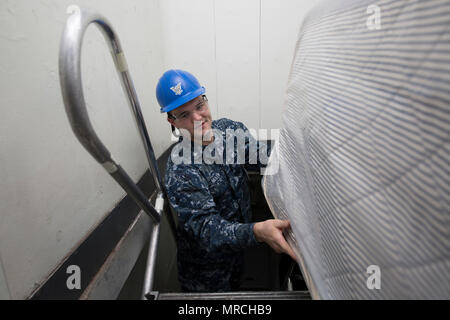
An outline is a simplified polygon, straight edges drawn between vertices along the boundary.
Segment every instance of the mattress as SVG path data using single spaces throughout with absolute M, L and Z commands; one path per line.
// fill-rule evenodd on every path
M 316 299 L 450 299 L 450 65 L 450 1 L 437 0 L 419 1 L 331 1 L 321 3 L 308 14 L 299 32 L 287 87 L 279 138 L 269 159 L 269 169 L 262 182 L 267 201 L 275 217 L 290 220 L 292 229 L 286 235 L 295 252 L 312 297 Z

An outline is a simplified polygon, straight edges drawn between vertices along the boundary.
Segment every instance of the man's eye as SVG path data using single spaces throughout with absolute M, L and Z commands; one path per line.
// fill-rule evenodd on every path
M 204 104 L 203 103 L 198 105 L 197 104 L 196 110 L 201 110 L 202 109 Z

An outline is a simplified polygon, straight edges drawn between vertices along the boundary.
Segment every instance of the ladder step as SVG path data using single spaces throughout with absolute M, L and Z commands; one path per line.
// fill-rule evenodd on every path
M 159 293 L 157 299 L 160 300 L 311 300 L 311 297 L 308 291 L 264 291 L 260 292 L 256 291 L 252 291 L 248 292 L 237 292 L 215 293 Z

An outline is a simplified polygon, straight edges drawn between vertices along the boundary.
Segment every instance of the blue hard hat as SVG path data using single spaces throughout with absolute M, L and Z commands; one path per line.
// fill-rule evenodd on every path
M 161 107 L 160 111 L 162 113 L 171 111 L 192 100 L 205 92 L 205 88 L 201 86 L 197 79 L 191 73 L 181 70 L 173 70 L 173 69 L 165 72 L 160 78 L 156 88 L 156 94 L 158 102 Z

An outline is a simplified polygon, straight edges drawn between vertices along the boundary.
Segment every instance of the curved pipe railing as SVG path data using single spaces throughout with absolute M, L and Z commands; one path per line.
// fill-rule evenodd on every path
M 107 19 L 95 13 L 80 10 L 69 16 L 63 34 L 60 46 L 59 59 L 59 65 L 60 81 L 66 112 L 73 130 L 79 141 L 87 150 L 126 191 L 155 222 L 159 222 L 160 216 L 141 191 L 116 161 L 112 158 L 110 153 L 98 137 L 91 124 L 87 111 L 82 87 L 81 66 L 81 53 L 83 37 L 87 28 L 91 23 L 95 23 L 102 32 L 109 45 L 113 59 L 117 67 L 120 79 L 132 110 L 135 116 L 140 134 L 143 141 L 153 177 L 158 190 L 161 190 L 161 179 L 157 168 L 154 154 L 144 122 L 134 87 L 128 71 L 124 55 L 119 40 Z
M 159 224 L 164 205 L 164 201 L 167 197 L 164 189 L 154 153 L 145 124 L 132 80 L 128 71 L 126 60 L 117 36 L 107 19 L 98 14 L 75 7 L 76 11 L 68 17 L 61 41 L 59 55 L 59 69 L 60 81 L 65 108 L 73 131 L 80 142 L 85 148 L 107 171 L 148 215 L 152 218 L 154 222 L 144 286 L 144 295 L 149 293 L 152 288 L 154 264 L 156 256 L 156 245 L 159 232 Z M 83 39 L 86 29 L 91 23 L 95 24 L 101 31 L 107 41 L 120 78 L 121 83 L 136 121 L 137 127 L 143 143 L 155 185 L 158 191 L 157 202 L 157 208 L 155 209 L 141 190 L 132 180 L 122 167 L 113 159 L 110 153 L 98 137 L 91 124 L 88 114 L 83 93 L 81 71 L 81 52 Z M 170 213 L 168 218 L 173 234 L 175 235 L 174 221 Z

